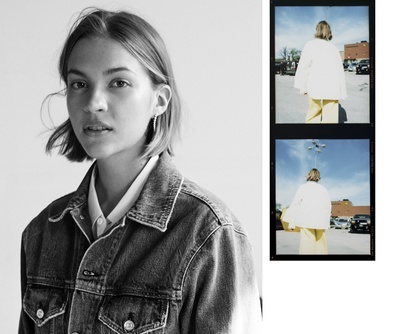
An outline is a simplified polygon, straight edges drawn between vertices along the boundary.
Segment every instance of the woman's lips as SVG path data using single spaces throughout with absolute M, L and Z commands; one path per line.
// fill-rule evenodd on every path
M 94 122 L 92 123 L 88 123 L 84 125 L 83 129 L 84 133 L 90 136 L 96 136 L 105 134 L 113 130 L 112 129 L 109 125 L 101 122 Z

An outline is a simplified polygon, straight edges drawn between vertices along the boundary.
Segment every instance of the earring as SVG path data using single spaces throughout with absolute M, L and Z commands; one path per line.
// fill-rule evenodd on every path
M 155 115 L 153 119 L 153 133 L 155 133 L 156 129 L 156 125 L 157 117 L 159 116 Z

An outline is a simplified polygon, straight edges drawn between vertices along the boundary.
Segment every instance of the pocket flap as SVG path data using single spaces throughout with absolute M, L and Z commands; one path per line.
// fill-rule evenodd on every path
M 45 286 L 28 286 L 23 299 L 23 309 L 29 316 L 39 327 L 45 324 L 49 320 L 65 312 L 65 309 L 67 297 L 65 291 L 62 289 Z
M 106 297 L 100 310 L 99 319 L 101 321 L 107 326 L 118 333 L 130 333 L 135 334 L 154 331 L 161 328 L 165 327 L 168 313 L 169 300 L 142 297 L 136 296 L 113 296 L 109 297 Z

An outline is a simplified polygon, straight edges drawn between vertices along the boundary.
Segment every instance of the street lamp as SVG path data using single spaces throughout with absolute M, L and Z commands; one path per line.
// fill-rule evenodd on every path
M 317 168 L 317 155 L 322 153 L 322 149 L 325 149 L 326 147 L 326 145 L 319 142 L 321 141 L 317 140 L 314 139 L 311 141 L 312 145 L 313 146 L 309 146 L 308 149 L 310 151 L 314 151 L 314 168 Z

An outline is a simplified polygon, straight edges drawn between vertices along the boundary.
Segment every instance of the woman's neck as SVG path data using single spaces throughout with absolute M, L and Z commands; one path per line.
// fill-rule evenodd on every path
M 95 185 L 99 203 L 103 213 L 107 217 L 108 215 L 118 203 L 147 163 L 148 159 L 144 158 L 141 159 L 137 158 L 135 159 L 126 159 L 123 161 L 112 159 L 98 160 L 97 163 L 98 172 Z

